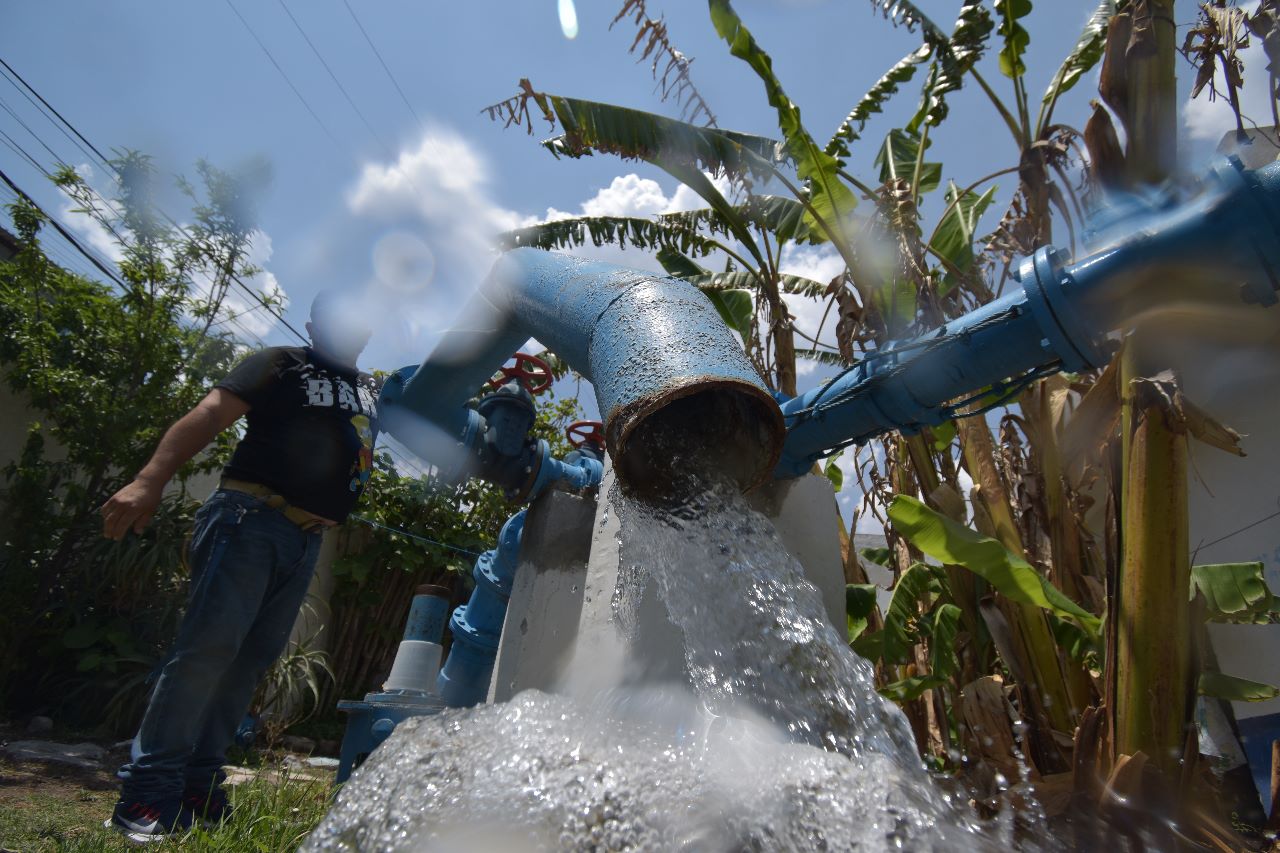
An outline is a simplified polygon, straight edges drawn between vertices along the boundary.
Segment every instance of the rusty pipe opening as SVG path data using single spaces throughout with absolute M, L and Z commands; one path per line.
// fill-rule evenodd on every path
M 642 498 L 661 499 L 681 490 L 676 485 L 693 471 L 712 471 L 733 481 L 744 493 L 769 479 L 777 463 L 786 434 L 782 414 L 775 400 L 763 390 L 744 381 L 714 377 L 702 377 L 637 401 L 612 413 L 606 424 L 606 441 L 618 479 L 626 491 Z

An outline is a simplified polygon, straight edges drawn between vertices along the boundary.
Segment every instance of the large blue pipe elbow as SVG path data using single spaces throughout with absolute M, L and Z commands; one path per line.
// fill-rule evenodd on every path
M 1210 173 L 1199 196 L 1180 204 L 1149 203 L 1127 211 L 1124 232 L 1110 245 L 1073 264 L 1054 248 L 1044 247 L 1017 265 L 1018 290 L 914 340 L 887 345 L 823 386 L 781 404 L 788 431 L 775 477 L 788 478 L 805 474 L 817 460 L 841 448 L 895 430 L 911 433 L 955 417 L 957 400 L 1013 379 L 1027 380 L 1046 372 L 1100 367 L 1107 362 L 1104 335 L 1128 322 L 1175 274 L 1243 284 L 1242 298 L 1264 305 L 1275 304 L 1280 266 L 1280 162 L 1251 173 L 1234 160 L 1223 162 Z
M 766 479 L 778 458 L 784 431 L 780 411 L 757 372 L 706 296 L 686 281 L 534 249 L 517 249 L 501 256 L 456 328 L 448 332 L 421 366 L 388 383 L 382 399 L 388 431 L 433 463 L 437 459 L 426 439 L 414 434 L 414 419 L 429 421 L 456 443 L 469 425 L 463 404 L 528 337 L 536 338 L 592 383 L 605 424 L 605 441 L 621 480 L 628 485 L 664 476 L 661 460 L 644 456 L 645 440 L 631 440 L 661 426 L 664 415 L 685 423 L 685 449 L 725 458 L 725 469 L 746 489 Z

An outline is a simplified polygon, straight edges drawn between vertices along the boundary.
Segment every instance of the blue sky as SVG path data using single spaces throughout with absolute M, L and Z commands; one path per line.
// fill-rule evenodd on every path
M 381 298 L 370 306 L 377 335 L 364 360 L 365 367 L 389 368 L 420 360 L 452 313 L 491 262 L 485 243 L 493 232 L 548 216 L 549 211 L 647 214 L 695 204 L 668 177 L 646 166 L 603 157 L 556 162 L 524 130 L 502 128 L 479 113 L 482 107 L 512 95 L 521 76 L 542 90 L 673 114 L 676 106 L 660 102 L 648 69 L 626 53 L 634 30 L 626 23 L 607 29 L 622 0 L 578 0 L 579 35 L 570 40 L 561 32 L 556 0 L 348 1 L 412 106 L 405 105 L 342 0 L 284 0 L 209 0 L 201 3 L 44 1 L 3 5 L 0 55 L 101 149 L 134 148 L 151 153 L 165 171 L 192 174 L 197 157 L 229 169 L 257 157 L 271 163 L 272 178 L 260 198 L 259 286 L 281 288 L 291 300 L 286 317 L 301 329 L 311 297 L 321 287 L 375 287 Z M 918 43 L 917 36 L 889 24 L 864 0 L 737 0 L 736 9 L 774 59 L 776 71 L 815 137 L 826 138 L 872 82 Z M 694 59 L 693 78 L 725 128 L 777 135 L 758 80 L 715 36 L 704 4 L 690 0 L 649 0 L 651 14 L 664 13 L 674 45 Z M 962 184 L 1014 162 L 1017 152 L 990 107 L 972 87 L 951 99 L 952 116 L 933 137 L 947 176 Z M 1095 3 L 1040 1 L 1028 20 L 1032 96 L 1036 99 L 1076 39 Z M 53 160 L 43 144 L 74 165 L 86 159 L 6 82 L 0 81 L 0 99 L 36 132 L 36 140 L 5 110 L 0 110 L 0 128 L 46 165 Z M 0 145 L 0 168 L 73 227 L 84 226 L 47 182 L 7 146 Z M 879 140 L 915 108 L 916 91 L 909 88 L 869 126 L 852 159 L 852 171 L 868 176 Z M 1186 114 L 1197 136 L 1184 147 L 1189 163 L 1203 162 L 1225 122 L 1220 106 L 1199 101 Z M 1081 127 L 1095 86 L 1091 75 L 1059 105 L 1058 120 Z M 260 314 L 245 320 L 246 337 L 287 344 L 291 336 Z M 314 119 L 235 14 L 232 2 L 320 119 Z M 819 251 L 790 258 L 794 271 L 821 274 L 832 261 Z M 922 0 L 919 5 L 946 27 L 953 20 L 958 0 Z M 289 17 L 291 12 L 359 109 L 358 116 Z M 984 227 L 993 227 L 1014 185 L 1005 178 Z M 1178 0 L 1178 23 L 1194 21 L 1195 3 Z M 644 255 L 603 254 L 642 267 L 655 266 Z M 988 79 L 1008 89 L 990 56 L 983 67 Z M 1180 67 L 1183 96 L 1190 89 L 1188 69 Z M 923 209 L 938 214 L 940 192 Z

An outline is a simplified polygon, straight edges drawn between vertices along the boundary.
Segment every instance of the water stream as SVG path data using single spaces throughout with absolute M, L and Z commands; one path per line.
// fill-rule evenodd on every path
M 309 851 L 744 850 L 1009 850 L 1015 846 L 1010 821 L 977 822 L 959 796 L 935 783 L 922 767 L 905 716 L 875 692 L 872 666 L 854 654 L 826 617 L 821 598 L 766 517 L 751 509 L 735 487 L 704 475 L 678 499 L 660 507 L 634 502 L 614 490 L 608 501 L 620 519 L 622 564 L 612 606 L 619 637 L 635 632 L 639 597 L 651 582 L 684 644 L 685 683 L 635 684 L 623 679 L 558 696 L 527 690 L 512 701 L 403 722 L 345 786 L 334 808 L 302 848 Z

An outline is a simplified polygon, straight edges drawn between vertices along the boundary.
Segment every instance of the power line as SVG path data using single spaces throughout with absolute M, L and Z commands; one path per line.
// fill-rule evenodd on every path
M 343 0 L 344 5 L 372 51 L 403 102 L 422 128 L 425 130 L 425 124 L 412 105 L 376 46 L 347 0 Z
M 283 0 L 276 0 L 310 48 L 340 92 L 364 125 L 378 143 L 385 149 L 389 150 L 389 147 L 373 127 L 348 92 L 314 43 L 293 14 Z
M 78 138 L 96 154 L 100 162 L 110 168 L 107 158 L 50 104 L 11 67 L 0 57 L 0 65 L 11 75 L 15 78 L 28 90 L 61 122 Z
M 227 5 L 241 22 L 252 37 L 259 46 L 299 100 L 336 147 L 342 149 L 336 138 L 320 118 L 295 85 L 248 22 L 230 0 L 225 0 Z
M 99 158 L 107 170 L 119 181 L 120 173 L 83 134 L 54 108 L 28 83 L 9 66 L 5 62 L 3 67 L 11 73 L 77 137 L 83 141 Z M 285 319 L 282 312 L 273 311 L 265 298 L 247 285 L 232 272 L 228 270 L 228 275 L 240 290 L 257 302 L 271 314 L 302 343 L 306 343 L 308 339 Z M 48 172 L 35 159 L 13 140 L 5 135 L 11 147 L 15 147 L 36 169 L 49 176 Z M 163 218 L 185 236 L 190 237 L 190 233 L 184 226 L 177 222 L 164 211 L 160 211 Z M 46 144 L 42 138 L 23 123 L 29 132 L 50 154 L 57 161 L 61 162 L 61 158 Z M 112 229 L 113 236 L 122 240 L 121 236 Z M 102 198 L 103 202 L 111 206 L 110 200 Z M 260 344 L 262 339 L 254 334 Z M 242 331 L 249 332 L 241 326 Z
M 128 293 L 130 288 L 113 272 L 86 249 L 58 220 L 47 213 L 11 179 L 4 171 L 0 169 L 0 179 L 6 184 L 17 194 L 49 221 L 54 228 L 101 272 Z
M 47 176 L 48 174 L 39 163 L 28 152 L 3 130 L 0 130 L 0 141 L 2 141 L 17 155 L 21 158 L 26 160 L 30 165 L 38 171 Z
M 23 127 L 32 138 L 45 149 L 54 160 L 56 164 L 60 166 L 65 165 L 60 158 L 44 141 L 39 135 L 34 132 L 31 128 L 9 105 L 3 98 L 0 98 L 0 108 L 6 111 L 19 125 Z

